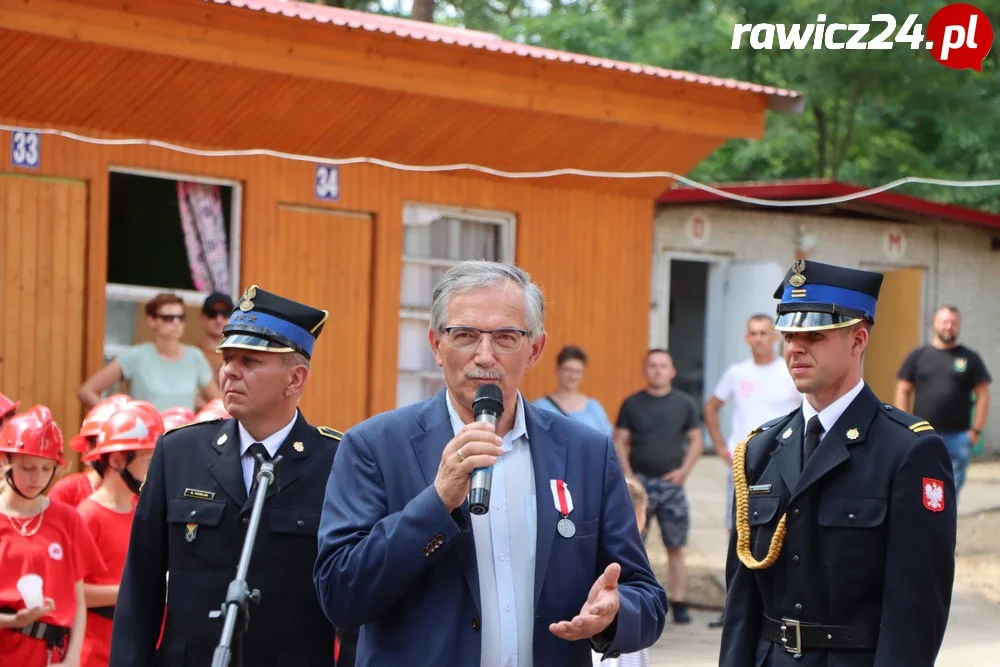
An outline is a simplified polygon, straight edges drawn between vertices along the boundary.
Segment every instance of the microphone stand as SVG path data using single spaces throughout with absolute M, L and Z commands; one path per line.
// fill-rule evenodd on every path
M 267 491 L 276 478 L 276 468 L 283 456 L 279 455 L 269 461 L 258 455 L 261 465 L 256 478 L 257 482 L 250 519 L 235 577 L 229 584 L 225 600 L 220 609 L 208 613 L 211 619 L 216 620 L 225 615 L 220 642 L 213 655 L 212 667 L 230 667 L 231 658 L 235 657 L 233 667 L 240 667 L 242 663 L 242 635 L 247 631 L 249 623 L 249 603 L 260 604 L 260 591 L 256 589 L 251 590 L 246 579 Z M 239 634 L 235 651 L 230 648 L 237 630 L 239 624 Z

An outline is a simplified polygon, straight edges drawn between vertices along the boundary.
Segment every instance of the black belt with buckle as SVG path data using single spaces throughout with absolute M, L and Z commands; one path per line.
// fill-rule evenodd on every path
M 785 618 L 776 620 L 764 615 L 762 633 L 766 639 L 777 644 L 786 651 L 793 654 L 800 654 L 807 649 L 846 650 L 850 649 L 875 650 L 877 641 L 877 629 L 873 626 L 851 626 L 821 625 L 802 622 L 798 620 Z
M 36 621 L 22 628 L 9 628 L 10 631 L 18 632 L 33 638 L 43 640 L 48 647 L 63 647 L 70 634 L 70 629 L 62 626 L 58 626 Z M 16 614 L 16 610 L 4 607 L 0 609 L 0 613 Z

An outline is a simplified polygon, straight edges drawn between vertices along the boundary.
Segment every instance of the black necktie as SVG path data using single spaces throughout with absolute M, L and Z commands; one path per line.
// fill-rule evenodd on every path
M 803 468 L 817 447 L 819 443 L 823 428 L 818 415 L 814 415 L 809 421 L 805 430 L 803 454 Z
M 257 476 L 260 470 L 261 462 L 258 458 L 258 454 L 262 455 L 265 461 L 270 461 L 271 457 L 266 448 L 262 443 L 253 443 L 248 450 L 249 454 L 253 458 L 254 466 L 251 481 L 250 489 L 248 494 L 251 498 L 257 485 Z

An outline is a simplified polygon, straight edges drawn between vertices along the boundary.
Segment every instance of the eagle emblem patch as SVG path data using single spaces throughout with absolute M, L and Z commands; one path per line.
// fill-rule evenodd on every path
M 944 490 L 943 482 L 939 480 L 930 478 L 923 478 L 923 504 L 925 508 L 932 512 L 940 512 L 945 509 Z

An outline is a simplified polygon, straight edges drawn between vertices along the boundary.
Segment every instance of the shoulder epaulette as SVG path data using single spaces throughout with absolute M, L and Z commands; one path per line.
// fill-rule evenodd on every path
M 223 421 L 222 417 L 212 420 L 200 421 L 193 422 L 175 427 L 168 430 L 164 433 L 164 435 L 176 432 L 177 431 L 191 427 L 196 426 L 207 424 L 212 424 Z
M 761 433 L 767 431 L 783 422 L 792 415 L 788 414 L 771 420 L 755 428 L 746 438 L 748 440 Z
M 319 433 L 325 437 L 338 441 L 342 440 L 343 433 L 335 429 L 325 426 L 317 426 L 316 428 Z
M 911 431 L 915 433 L 934 432 L 933 427 L 925 420 L 923 420 L 905 411 L 899 409 L 889 404 L 882 404 L 882 410 L 885 415 L 894 421 L 906 427 Z

